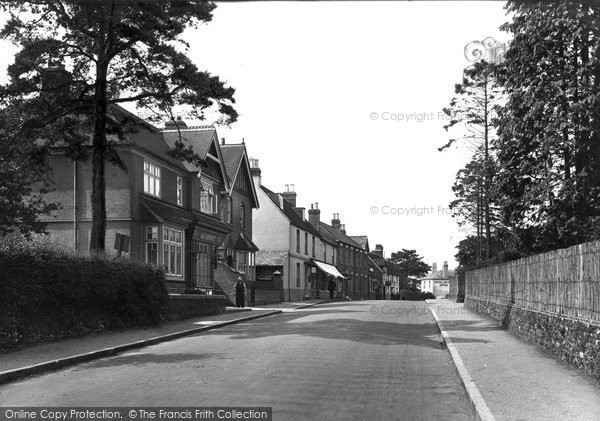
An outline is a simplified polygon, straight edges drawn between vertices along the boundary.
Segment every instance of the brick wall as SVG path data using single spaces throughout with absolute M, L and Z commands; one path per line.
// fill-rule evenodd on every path
M 167 319 L 173 321 L 199 317 L 224 313 L 226 308 L 226 298 L 222 296 L 210 295 L 169 295 L 168 314 Z

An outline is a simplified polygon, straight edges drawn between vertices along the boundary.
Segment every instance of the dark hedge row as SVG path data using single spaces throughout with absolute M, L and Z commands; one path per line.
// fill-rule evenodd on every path
M 399 293 L 392 296 L 393 299 L 398 300 L 421 301 L 428 299 L 436 299 L 435 295 L 429 292 L 425 292 L 410 290 L 400 290 Z
M 0 348 L 10 348 L 24 344 L 70 337 L 103 330 L 156 324 L 166 318 L 168 296 L 164 281 L 164 274 L 157 268 L 123 259 L 112 258 L 101 255 L 85 255 L 73 253 L 47 243 L 22 242 L 0 245 Z

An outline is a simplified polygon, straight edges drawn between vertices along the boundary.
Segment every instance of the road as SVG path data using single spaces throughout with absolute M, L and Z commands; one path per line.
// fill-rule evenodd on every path
M 274 420 L 377 420 L 434 419 L 455 420 L 474 419 L 448 353 L 440 344 L 440 335 L 424 302 L 362 301 L 323 304 L 164 343 L 0 386 L 1 406 L 272 406 Z

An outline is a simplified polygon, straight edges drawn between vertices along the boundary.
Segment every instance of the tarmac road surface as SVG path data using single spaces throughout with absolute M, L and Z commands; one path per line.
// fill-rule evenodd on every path
M 425 302 L 379 301 L 360 301 L 323 304 L 254 321 L 230 326 L 164 343 L 0 386 L 0 406 L 194 406 L 198 407 L 235 406 L 273 406 L 273 420 L 462 420 L 474 418 L 448 353 L 441 345 L 439 332 Z

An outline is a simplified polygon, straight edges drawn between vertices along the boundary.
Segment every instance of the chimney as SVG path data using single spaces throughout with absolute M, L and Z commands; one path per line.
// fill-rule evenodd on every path
M 443 268 L 443 273 L 442 277 L 444 278 L 447 278 L 448 276 L 448 262 L 446 261 L 444 261 Z
M 346 231 L 345 224 L 341 224 L 340 227 L 340 232 L 344 234 L 346 234 Z
M 287 184 L 285 185 L 286 189 L 287 190 L 282 193 L 283 198 L 288 202 L 295 208 L 296 206 L 296 196 L 297 196 L 294 190 L 294 184 Z
M 437 264 L 435 261 L 432 265 L 432 269 L 431 270 L 433 275 L 435 275 L 435 274 L 437 271 Z
M 309 219 L 309 223 L 318 230 L 320 230 L 320 211 L 318 207 L 318 202 L 315 202 L 317 203 L 311 204 L 311 208 L 308 212 Z
M 261 171 L 259 167 L 259 160 L 254 158 L 250 158 L 249 161 L 251 169 L 251 172 L 254 184 L 255 185 L 257 189 L 261 187 Z
M 303 219 L 301 220 L 305 220 L 305 208 L 303 207 L 294 207 L 294 211 Z
M 383 247 L 381 244 L 376 244 L 375 248 L 372 252 L 372 253 L 380 258 L 384 258 L 384 254 Z
M 334 213 L 333 215 L 333 219 L 331 221 L 331 225 L 334 229 L 339 230 L 340 228 L 341 223 L 340 222 L 339 215 L 338 213 Z

